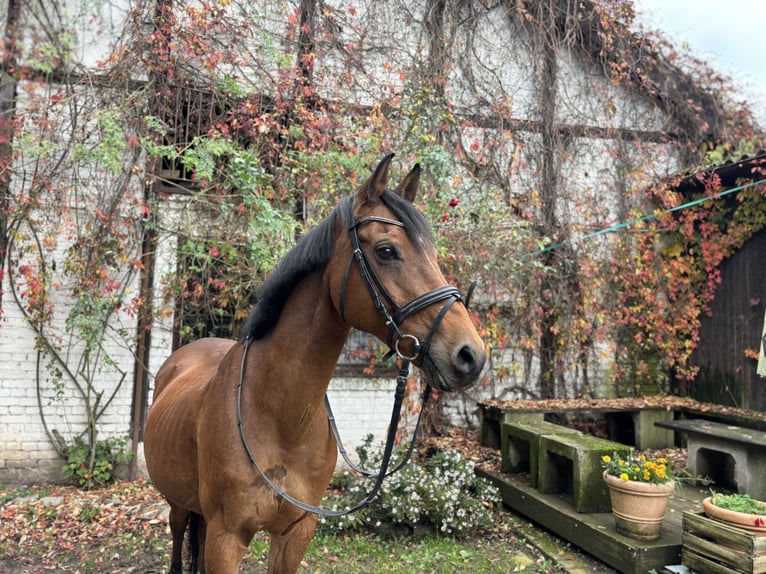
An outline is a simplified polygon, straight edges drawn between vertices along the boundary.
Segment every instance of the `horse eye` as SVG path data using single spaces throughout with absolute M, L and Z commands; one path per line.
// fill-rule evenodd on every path
M 377 247 L 376 252 L 376 257 L 383 261 L 389 261 L 393 260 L 397 258 L 397 252 L 392 246 L 388 245 Z

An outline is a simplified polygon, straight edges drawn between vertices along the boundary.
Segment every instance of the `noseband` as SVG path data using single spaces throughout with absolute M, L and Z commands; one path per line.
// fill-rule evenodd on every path
M 418 296 L 401 307 L 396 303 L 375 272 L 361 246 L 358 234 L 358 227 L 369 222 L 377 222 L 404 228 L 404 224 L 399 221 L 377 216 L 367 216 L 355 220 L 353 212 L 353 201 L 349 201 L 350 221 L 353 221 L 348 229 L 352 248 L 352 255 L 346 268 L 339 302 L 341 318 L 345 321 L 345 299 L 350 272 L 355 260 L 361 276 L 371 295 L 374 304 L 383 317 L 388 328 L 387 342 L 389 349 L 386 358 L 396 354 L 404 360 L 413 361 L 426 355 L 432 339 L 445 315 L 454 302 L 463 300 L 457 288 L 449 285 L 444 285 Z M 403 333 L 400 327 L 409 317 L 441 301 L 446 301 L 433 324 L 425 340 L 421 343 L 415 335 Z M 411 340 L 414 349 L 411 354 L 406 354 L 400 347 L 400 343 L 405 340 Z

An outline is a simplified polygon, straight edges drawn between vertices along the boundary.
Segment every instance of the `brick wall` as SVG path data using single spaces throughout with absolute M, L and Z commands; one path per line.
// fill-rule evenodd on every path
M 55 431 L 68 443 L 85 429 L 85 410 L 69 380 L 65 377 L 59 394 L 55 388 L 48 365 L 50 357 L 41 356 L 36 348 L 34 333 L 7 291 L 3 301 L 4 316 L 0 323 L 0 484 L 43 482 L 62 482 L 64 478 L 60 471 L 65 461 L 57 452 L 46 433 L 45 424 L 50 432 Z M 100 372 L 96 382 L 99 390 L 104 390 L 104 401 L 116 389 L 116 394 L 104 412 L 99 424 L 100 438 L 129 435 L 133 385 L 133 350 L 115 341 L 109 350 L 110 357 L 115 360 L 125 375 L 112 371 Z M 62 356 L 67 355 L 69 368 L 76 370 L 78 348 L 76 340 L 72 345 L 65 344 Z M 129 317 L 121 317 L 122 328 L 135 330 L 134 320 Z M 51 331 L 61 328 L 62 317 L 58 315 L 51 325 Z M 62 314 L 66 314 L 66 303 L 58 302 Z M 40 412 L 44 413 L 45 426 Z

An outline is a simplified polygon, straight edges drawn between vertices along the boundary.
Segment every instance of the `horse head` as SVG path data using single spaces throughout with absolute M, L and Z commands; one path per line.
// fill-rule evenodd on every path
M 333 301 L 342 320 L 356 328 L 373 334 L 386 343 L 403 359 L 410 360 L 423 371 L 429 384 L 442 391 L 454 391 L 468 387 L 476 381 L 486 361 L 486 352 L 457 289 L 449 285 L 439 267 L 429 225 L 413 205 L 419 185 L 420 168 L 417 164 L 393 191 L 387 188 L 393 154 L 385 157 L 349 203 L 343 219 L 348 231 L 341 234 L 335 256 L 330 263 L 330 284 Z

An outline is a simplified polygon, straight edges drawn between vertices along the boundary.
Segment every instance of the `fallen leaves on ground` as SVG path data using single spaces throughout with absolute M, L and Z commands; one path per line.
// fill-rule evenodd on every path
M 501 462 L 501 454 L 499 449 L 480 445 L 478 432 L 461 427 L 451 427 L 445 436 L 425 438 L 424 442 L 425 450 L 429 452 L 438 451 L 457 451 L 465 458 L 473 462 L 477 467 L 499 471 Z
M 166 505 L 155 489 L 147 483 L 140 481 L 118 483 L 87 492 L 72 486 L 41 486 L 0 489 L 0 571 L 17 573 L 72 572 L 161 572 L 163 565 L 169 564 L 169 548 L 170 538 L 167 532 Z
M 167 528 L 166 505 L 155 489 L 148 483 L 139 480 L 135 482 L 121 482 L 88 492 L 69 486 L 36 486 L 13 488 L 0 488 L 0 571 L 4 574 L 40 574 L 53 572 L 65 574 L 109 573 L 166 573 L 169 565 L 170 535 Z M 545 556 L 519 538 L 518 530 L 533 528 L 525 519 L 504 512 L 493 526 L 466 546 L 465 552 L 470 553 L 482 549 L 482 556 L 501 549 L 497 556 L 500 563 L 507 565 L 511 556 L 524 556 L 532 565 L 523 570 L 529 572 L 549 572 L 554 567 L 547 563 Z M 302 563 L 304 570 L 315 572 L 334 572 L 344 557 L 333 555 L 331 548 L 318 555 L 307 556 Z M 267 560 L 262 554 L 265 535 L 260 535 L 259 550 L 243 564 L 242 571 L 265 573 Z M 389 543 L 409 554 L 416 552 L 421 539 L 414 536 L 405 540 Z M 359 535 L 374 540 L 373 535 Z

